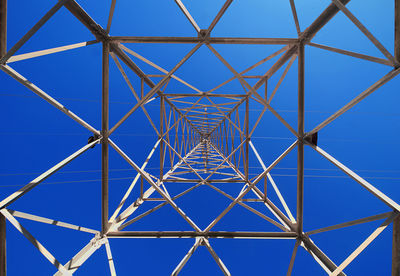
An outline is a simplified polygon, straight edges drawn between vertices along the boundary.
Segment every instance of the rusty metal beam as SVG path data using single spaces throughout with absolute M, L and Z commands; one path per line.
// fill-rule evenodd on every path
M 7 272 L 6 265 L 7 264 L 6 257 L 6 219 L 1 213 L 0 216 L 0 276 L 6 276 Z
M 398 216 L 393 222 L 393 232 L 392 253 L 392 276 L 399 276 L 400 274 L 400 216 Z

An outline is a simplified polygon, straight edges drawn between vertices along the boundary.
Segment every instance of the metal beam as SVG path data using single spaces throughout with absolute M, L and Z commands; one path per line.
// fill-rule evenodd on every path
M 344 260 L 333 272 L 330 276 L 336 276 L 340 274 L 343 270 L 345 268 L 372 242 L 376 237 L 380 235 L 393 220 L 397 217 L 398 217 L 398 213 L 397 212 L 393 212 L 393 214 L 388 218 L 370 235 L 354 252 L 349 255 L 349 257 Z
M 304 44 L 299 42 L 298 51 L 298 127 L 297 168 L 297 208 L 296 223 L 297 231 L 300 235 L 303 231 L 303 216 L 304 194 L 304 141 L 303 143 L 305 121 L 304 117 L 305 111 L 304 97 L 305 90 L 304 92 L 305 87 L 304 83 L 305 79 L 304 70 Z
M 394 50 L 395 60 L 398 62 L 400 62 L 400 0 L 395 0 L 395 8 L 394 12 L 395 20 L 395 41 Z
M 398 216 L 393 222 L 393 232 L 392 251 L 392 276 L 400 276 L 400 216 Z
M 312 144 L 309 144 L 311 147 L 337 167 L 362 186 L 379 199 L 395 211 L 400 212 L 400 205 L 371 184 L 351 170 L 343 164 L 319 147 Z
M 97 40 L 93 40 L 91 41 L 83 42 L 74 44 L 57 47 L 49 49 L 41 50 L 19 55 L 15 55 L 11 57 L 7 60 L 7 63 L 11 63 L 14 62 L 33 58 L 47 55 L 61 52 L 88 46 L 99 42 Z
M 139 179 L 140 177 L 140 173 L 139 174 L 138 172 L 136 176 L 129 187 L 121 200 L 121 201 L 111 217 L 110 216 L 109 222 L 112 223 L 113 223 L 115 219 L 119 214 L 119 213 L 123 206 L 125 202 L 131 193 L 135 185 Z M 151 158 L 154 153 L 160 142 L 160 139 L 158 139 L 147 157 L 141 168 L 143 170 L 145 170 L 146 167 Z
M 190 22 L 197 32 L 198 33 L 200 32 L 200 28 L 187 9 L 184 5 L 181 0 L 175 0 L 176 3 L 187 18 Z
M 132 166 L 136 171 L 140 173 L 147 182 L 174 208 L 182 217 L 184 219 L 197 231 L 201 231 L 199 227 L 182 211 L 170 197 L 170 196 L 163 191 L 160 187 L 162 183 L 160 181 L 156 183 L 153 181 L 149 174 L 140 169 L 115 143 L 110 140 L 109 141 L 110 145 Z
M 83 147 L 54 166 L 45 172 L 17 191 L 6 198 L 0 202 L 0 210 L 6 207 L 38 185 L 53 174 L 86 151 L 101 141 L 97 140 Z
M 114 231 L 120 227 L 129 217 L 129 216 L 133 214 L 144 201 L 144 199 L 148 198 L 152 195 L 155 190 L 156 189 L 152 186 L 147 190 L 132 204 L 123 211 L 113 222 L 113 224 L 109 230 Z M 181 160 L 163 176 L 163 179 L 166 180 L 172 172 L 178 168 L 178 167 L 185 161 Z M 187 158 L 200 146 L 198 145 L 188 153 L 184 158 Z M 178 197 L 173 197 L 172 200 L 174 200 Z
M 210 231 L 206 233 L 205 232 L 185 231 L 122 231 L 118 232 L 111 232 L 107 233 L 107 238 L 194 238 L 198 237 L 211 238 L 225 238 L 248 239 L 296 239 L 297 235 L 295 232 L 243 232 L 239 231 L 235 232 L 225 231 Z
M 0 57 L 2 57 L 6 54 L 7 50 L 7 0 L 0 0 Z
M 121 60 L 123 62 L 136 74 L 141 78 L 142 86 L 142 93 L 143 91 L 143 84 L 145 83 L 152 88 L 156 86 L 150 78 L 134 63 L 120 47 L 120 45 L 112 44 L 110 46 L 114 54 L 118 56 Z M 165 101 L 176 111 L 182 116 L 185 117 L 181 110 L 180 110 L 167 98 L 165 98 Z M 159 90 L 155 93 L 158 93 L 160 95 L 165 92 L 160 90 Z M 197 128 L 191 124 L 190 121 L 188 121 L 195 130 Z M 163 77 L 165 76 L 164 74 Z M 143 99 L 143 94 L 142 97 Z
M 6 276 L 7 272 L 7 268 L 6 270 L 7 265 L 7 261 L 6 255 L 7 257 L 6 250 L 6 218 L 2 215 L 0 215 L 0 276 Z
M 0 65 L 0 69 L 29 89 L 40 97 L 45 100 L 59 110 L 64 113 L 78 123 L 93 133 L 99 135 L 99 131 L 97 130 L 88 123 L 74 113 L 59 102 L 46 93 L 27 79 L 23 76 L 7 65 Z
M 205 35 L 206 37 L 209 36 L 212 31 L 221 18 L 225 13 L 226 11 L 229 7 L 233 1 L 234 0 L 226 0 L 224 4 L 208 28 Z
M 65 7 L 96 37 L 96 39 L 103 41 L 108 40 L 108 35 L 106 31 L 90 17 L 82 7 L 74 0 L 69 0 L 69 1 L 65 3 Z
M 224 274 L 226 276 L 231 276 L 231 274 L 225 265 L 214 250 L 211 246 L 208 239 L 203 239 L 205 245 L 207 249 L 210 253 L 221 270 Z
M 112 276 L 116 276 L 116 271 L 112 254 L 110 245 L 108 240 L 106 240 L 105 245 L 107 255 L 110 271 L 110 275 Z
M 0 0 L 0 57 L 2 57 L 6 54 L 7 50 L 7 0 Z M 7 268 L 6 239 L 6 218 L 2 215 L 0 215 L 0 276 L 6 276 L 7 272 L 6 266 Z
M 68 270 L 71 274 L 75 272 L 95 251 L 97 251 L 105 241 L 105 239 L 101 239 L 97 236 L 96 236 L 85 246 L 69 261 L 64 265 L 64 268 Z M 63 276 L 63 274 L 59 272 L 58 272 L 53 275 L 54 276 Z
M 364 33 L 364 34 L 375 46 L 375 47 L 379 49 L 383 55 L 387 57 L 387 59 L 391 61 L 394 65 L 396 62 L 390 52 L 380 43 L 364 25 L 348 10 L 346 6 L 342 4 L 339 0 L 332 0 L 333 3 L 339 8 L 340 8 L 343 13 L 358 27 L 360 31 Z
M 110 134 L 116 130 L 127 118 L 129 118 L 132 113 L 136 111 L 139 107 L 145 103 L 158 92 L 161 87 L 170 79 L 171 75 L 175 73 L 197 50 L 202 46 L 202 43 L 199 43 L 176 64 L 173 69 L 170 70 L 161 81 L 152 88 L 151 89 L 129 112 L 125 115 L 113 126 L 109 132 Z
M 303 235 L 302 234 L 301 239 L 303 243 L 301 244 L 312 256 L 321 266 L 325 271 L 329 274 L 335 270 L 337 269 L 337 267 L 335 263 L 327 256 L 324 253 L 308 236 Z M 347 274 L 341 272 L 337 275 L 344 276 Z
M 132 55 L 151 66 L 164 73 L 164 75 L 160 75 L 160 77 L 165 77 L 165 74 L 168 74 L 168 71 L 140 55 L 134 51 L 128 48 L 122 44 L 119 44 L 118 47 L 119 47 L 125 51 Z M 178 81 L 187 86 L 195 91 L 199 93 L 202 93 L 202 91 L 194 87 L 188 83 L 184 81 L 175 75 L 173 73 L 170 77 Z
M 79 231 L 85 232 L 93 234 L 97 234 L 100 232 L 99 231 L 76 225 L 52 219 L 46 218 L 39 216 L 26 213 L 8 209 L 9 212 L 15 217 L 17 217 L 25 219 L 42 223 L 47 224 L 54 225 L 56 226 L 74 230 Z
M 102 115 L 101 119 L 102 123 L 102 127 L 101 131 L 102 137 L 101 141 L 102 149 L 102 154 L 101 158 L 102 170 L 101 201 L 102 233 L 107 232 L 108 228 L 108 216 L 109 209 L 108 205 L 109 197 L 108 187 L 109 171 L 109 148 L 108 144 L 109 128 L 109 56 L 110 46 L 108 42 L 103 42 L 102 63 Z
M 53 255 L 35 238 L 34 237 L 27 229 L 22 226 L 8 210 L 4 208 L 0 210 L 1 214 L 6 217 L 9 222 L 22 234 L 26 237 L 27 240 L 32 243 L 47 260 L 51 263 L 64 275 L 72 276 L 72 273 L 69 273 Z
M 290 4 L 292 12 L 293 18 L 295 23 L 296 29 L 298 36 L 300 36 L 301 35 L 301 31 L 299 22 L 297 13 L 295 5 L 294 0 L 290 0 Z
M 282 45 L 293 44 L 298 43 L 298 39 L 292 38 L 259 38 L 237 37 L 212 37 L 204 39 L 197 37 L 167 37 L 145 36 L 147 37 L 139 36 L 111 36 L 109 40 L 113 42 L 128 43 L 171 43 L 186 44 L 184 43 L 194 44 L 202 42 L 213 44 L 246 44 L 253 45 L 251 44 L 268 45 Z
M 0 63 L 3 64 L 21 48 L 38 30 L 66 3 L 67 2 L 71 0 L 60 0 L 28 31 L 7 53 L 0 59 Z
M 393 66 L 393 63 L 388 60 L 371 56 L 366 55 L 354 52 L 341 49 L 320 44 L 308 42 L 307 45 L 308 45 L 325 50 L 345 55 L 361 59 L 366 60 L 373 62 L 390 66 Z
M 319 131 L 326 126 L 353 107 L 378 89 L 391 80 L 400 73 L 400 68 L 392 70 L 376 82 L 348 103 L 317 126 L 311 131 L 307 133 L 307 137 Z
M 107 34 L 111 31 L 110 30 L 111 26 L 114 13 L 116 2 L 116 0 L 112 0 L 111 6 L 110 7 L 109 16 L 108 18 L 106 30 Z
M 291 276 L 291 275 L 293 268 L 297 252 L 298 248 L 300 244 L 300 240 L 296 240 L 296 243 L 295 243 L 291 258 L 288 269 L 287 276 Z
M 320 30 L 340 11 L 338 7 L 333 3 L 331 3 L 318 17 L 302 34 L 300 38 L 305 40 L 303 41 L 307 42 L 312 40 L 312 39 L 317 33 Z M 349 0 L 340 0 L 341 4 L 345 5 L 351 1 Z
M 188 252 L 177 266 L 171 274 L 171 276 L 177 276 L 190 258 L 196 250 L 202 241 L 202 239 L 198 238 L 195 242 L 193 246 L 190 248 Z
M 330 231 L 356 225 L 370 222 L 378 220 L 389 217 L 392 213 L 393 212 L 388 212 L 386 213 L 380 214 L 363 218 L 334 225 L 314 230 L 307 232 L 306 235 L 311 235 L 321 233 L 328 231 Z

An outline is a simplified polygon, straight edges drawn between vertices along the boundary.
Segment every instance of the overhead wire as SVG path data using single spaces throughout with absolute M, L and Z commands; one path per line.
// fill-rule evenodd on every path
M 43 135 L 50 136 L 48 135 L 61 136 L 87 136 L 87 133 L 64 133 L 36 132 L 0 132 L 0 135 L 13 135 L 18 136 L 18 135 L 22 136 L 31 135 Z M 358 143 L 356 142 L 376 143 L 376 141 L 368 139 L 350 139 L 328 138 L 324 138 L 324 141 L 333 142 L 353 142 Z M 290 137 L 268 136 L 253 136 L 250 138 L 255 139 L 280 140 L 286 140 L 293 141 L 295 137 Z M 113 136 L 121 136 L 144 137 L 153 137 L 157 138 L 157 134 L 153 134 L 123 133 L 114 133 Z M 398 143 L 398 140 L 384 140 L 385 143 Z M 172 137 L 177 136 L 173 133 L 168 136 Z M 241 139 L 238 135 L 235 139 Z M 182 134 L 179 132 L 178 136 Z
M 42 185 L 66 184 L 69 183 L 77 183 L 100 182 L 102 179 L 87 179 L 85 180 L 70 180 L 66 181 L 46 182 L 40 184 Z M 327 175 L 309 174 L 305 174 L 304 177 L 307 178 L 324 178 L 349 179 L 349 176 L 337 175 Z M 363 179 L 389 180 L 400 180 L 400 177 L 373 176 L 364 176 Z M 398 173 L 400 173 L 400 170 L 356 170 L 354 171 L 363 172 Z M 67 174 L 78 173 L 86 173 L 101 172 L 101 170 L 80 170 L 78 171 L 70 171 L 58 172 L 61 173 Z M 305 168 L 304 171 L 341 171 L 338 169 L 332 169 L 310 168 Z M 271 173 L 271 176 L 276 177 L 297 177 L 297 174 L 287 174 Z M 20 173 L 8 174 L 0 173 L 0 177 L 3 176 L 11 176 L 32 175 L 38 173 Z M 110 181 L 125 180 L 133 180 L 135 177 L 121 177 L 117 178 L 109 178 Z M 24 184 L 13 184 L 9 185 L 0 185 L 0 187 L 17 187 L 24 186 Z M 134 169 L 110 169 L 109 172 L 126 171 L 134 171 Z M 296 170 L 297 168 L 278 167 L 273 169 L 282 170 Z M 158 170 L 158 167 L 150 167 L 145 170 Z M 255 176 L 260 174 L 255 173 L 251 173 L 248 175 L 253 175 Z M 259 169 L 263 167 L 249 167 L 250 169 L 255 168 Z
M 88 135 L 83 133 L 60 133 L 38 132 L 5 132 L 0 134 L 3 135 L 77 135 Z M 394 117 L 400 116 L 400 113 L 375 112 L 371 112 L 349 111 L 354 114 L 387 116 Z M 101 179 L 91 179 L 87 180 L 74 180 L 42 183 L 47 185 L 52 184 L 74 183 L 102 181 Z M 289 140 L 293 140 L 292 137 L 255 136 L 253 135 L 253 139 Z M 76 98 L 59 98 L 60 100 L 86 102 L 101 102 L 101 99 L 97 100 Z M 400 173 L 400 170 L 354 170 L 360 172 Z M 320 175 L 314 175 L 308 174 L 303 177 L 332 178 L 349 178 L 346 176 Z M 323 140 L 329 141 L 352 142 L 368 141 L 370 140 L 356 139 L 328 139 Z M 65 173 L 69 174 L 76 173 L 85 173 L 100 172 L 101 170 L 83 170 L 79 171 L 70 171 L 58 172 L 61 173 Z M 123 136 L 156 136 L 153 134 L 118 133 L 114 135 Z M 396 180 L 400 180 L 400 177 L 388 177 L 372 176 L 363 178 L 368 179 L 377 179 Z M 0 176 L 10 176 L 33 175 L 38 173 L 0 173 Z M 32 95 L 27 95 L 13 94 L 7 93 L 9 94 L 0 94 L 0 96 L 11 96 L 22 97 L 35 98 L 38 96 Z M 305 170 L 316 171 L 341 171 L 338 169 L 305 168 Z M 298 175 L 294 174 L 271 174 L 271 175 L 280 177 L 294 177 Z M 312 110 L 308 110 L 307 113 L 332 113 L 333 111 Z M 134 104 L 134 102 L 122 101 L 110 101 L 110 103 L 117 104 Z M 278 112 L 295 113 L 297 110 L 284 109 L 286 110 L 277 110 Z M 108 180 L 121 180 L 134 179 L 130 177 L 126 177 L 122 178 L 111 178 Z M 109 171 L 131 171 L 134 169 L 113 169 Z M 22 185 L 17 184 L 13 185 L 0 185 L 0 187 L 5 187 L 24 186 Z M 297 168 L 273 168 L 279 170 L 294 170 Z M 249 109 L 249 111 L 262 111 L 262 109 Z M 156 104 L 147 104 L 153 106 L 159 106 Z M 149 170 L 159 168 L 146 168 Z M 249 167 L 252 168 L 262 168 L 260 167 Z
M 66 184 L 83 183 L 96 182 L 100 182 L 103 180 L 101 179 L 88 179 L 86 180 L 72 180 L 66 181 L 46 182 L 39 184 L 41 185 L 45 185 Z M 344 176 L 322 175 L 309 175 L 305 174 L 304 177 L 307 178 L 329 178 L 344 179 L 349 178 L 348 176 Z M 365 179 L 388 180 L 400 180 L 400 177 L 377 177 L 373 176 L 375 177 L 362 177 Z M 295 174 L 271 174 L 272 177 L 297 177 L 297 175 Z M 133 177 L 122 177 L 120 178 L 109 178 L 109 181 L 124 180 L 132 180 L 135 178 Z M 12 187 L 21 187 L 27 185 L 25 184 L 11 184 L 9 185 L 0 185 L 1 188 Z M 256 176 L 258 174 L 248 174 Z M 233 184 L 235 183 L 231 183 L 229 184 Z
M 400 170 L 382 170 L 360 169 L 356 169 L 355 172 L 364 172 L 387 173 L 400 173 Z M 100 171 L 102 170 L 99 169 L 95 170 L 79 170 L 63 171 L 57 173 L 59 174 L 63 174 L 86 173 L 91 173 L 102 172 Z M 36 175 L 42 173 L 40 172 L 27 172 L 29 173 L 23 172 L 25 173 L 0 173 L 0 176 L 9 176 L 30 175 Z M 340 169 L 330 168 L 304 168 L 305 171 L 340 171 Z M 110 172 L 127 171 L 132 171 L 137 172 L 132 168 L 122 168 L 120 169 L 109 169 Z M 274 167 L 274 170 L 297 170 L 297 168 L 293 167 Z M 146 167 L 145 171 L 146 170 L 157 170 L 160 168 L 158 167 Z M 262 167 L 260 166 L 250 166 L 249 169 L 262 169 Z
M 372 115 L 376 115 L 394 117 L 399 117 L 400 113 L 378 112 L 374 112 L 360 111 L 349 110 L 348 113 L 355 114 Z M 58 100 L 72 101 L 85 102 L 91 102 L 100 103 L 102 99 L 89 99 L 75 98 L 71 98 L 57 97 Z M 20 97 L 33 98 L 39 98 L 35 95 L 27 95 L 7 93 L 2 93 L 0 96 Z M 305 110 L 306 113 L 312 113 L 331 114 L 337 110 Z M 110 100 L 109 103 L 112 104 L 135 104 L 135 102 L 125 101 L 116 101 Z M 295 113 L 298 111 L 295 109 L 276 109 L 277 112 L 288 113 Z M 263 111 L 263 108 L 249 108 L 249 111 Z M 159 106 L 158 104 L 150 103 L 145 106 Z M 238 110 L 241 110 L 240 106 Z

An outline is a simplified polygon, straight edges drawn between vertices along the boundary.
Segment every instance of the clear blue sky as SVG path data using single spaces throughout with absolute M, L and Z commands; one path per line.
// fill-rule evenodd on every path
M 63 114 L 5 74 L 1 72 L 0 115 L 3 119 L 1 141 L 0 198 L 4 198 L 85 144 L 90 133 Z M 398 102 L 399 78 L 395 78 L 324 129 L 319 134 L 319 146 L 365 178 L 396 201 L 400 202 L 399 184 L 400 176 L 398 136 L 400 132 Z M 14 69 L 97 128 L 101 128 L 101 43 L 87 47 L 9 64 Z M 13 204 L 9 208 L 100 230 L 101 166 L 100 161 L 101 147 L 97 145 Z M 306 46 L 306 132 L 311 129 L 390 71 L 390 67 Z M 304 230 L 308 231 L 355 219 L 390 211 L 388 207 L 314 151 L 307 147 L 305 151 L 305 193 Z M 289 1 L 254 1 L 234 1 L 213 31 L 212 36 L 297 37 Z M 196 36 L 193 28 L 173 1 L 140 1 L 118 0 L 110 35 L 143 36 Z M 165 275 L 170 273 L 193 244 L 193 240 L 152 239 L 136 240 L 110 240 L 118 275 Z M 210 240 L 214 248 L 233 275 L 285 275 L 295 241 Z M 63 7 L 17 54 L 92 40 L 93 35 Z M 393 55 L 394 47 L 394 1 L 352 0 L 347 6 Z M 9 223 L 7 233 L 9 275 L 51 275 L 56 269 Z M 311 41 L 382 58 L 385 56 L 340 12 Z M 23 225 L 64 264 L 91 239 L 91 235 L 20 219 Z M 232 76 L 231 72 L 204 46 L 175 74 L 205 92 Z M 139 165 L 143 162 L 157 138 L 141 110 L 133 114 L 112 137 Z M 313 240 L 338 265 L 382 222 L 378 221 L 345 229 L 314 235 Z M 391 226 L 345 270 L 348 275 L 389 275 L 391 267 Z M 271 114 L 266 114 L 251 139 L 267 165 L 294 141 L 293 135 Z M 13 45 L 54 5 L 55 1 L 24 1 L 8 1 L 8 48 Z M 224 197 L 204 186 L 176 202 L 203 228 L 230 203 Z M 277 50 L 280 46 L 215 45 L 216 49 L 228 60 L 237 71 L 241 71 Z M 126 44 L 131 49 L 169 71 L 194 45 Z M 116 123 L 136 102 L 114 63 L 110 59 L 110 125 Z M 295 129 L 297 122 L 297 64 L 295 62 L 271 104 Z M 111 213 L 136 174 L 123 159 L 110 150 L 110 207 Z M 296 209 L 296 151 L 292 151 L 271 173 L 294 214 Z M 214 229 L 232 231 L 276 231 L 274 227 L 237 205 Z M 167 205 L 126 230 L 190 230 L 185 222 Z M 202 29 L 206 29 L 223 4 L 223 0 L 184 1 L 184 3 Z M 182 271 L 182 275 L 218 275 L 219 269 L 204 246 L 199 248 Z M 295 1 L 302 31 L 330 4 L 329 0 Z M 109 275 L 105 249 L 101 248 L 79 269 L 76 275 Z M 310 255 L 300 247 L 292 275 L 326 275 Z M 110 1 L 78 1 L 101 26 L 106 27 Z M 159 124 L 159 101 L 155 101 L 146 107 L 155 122 Z M 260 111 L 260 104 L 250 101 L 250 121 L 254 123 Z M 241 85 L 233 83 L 221 89 L 221 93 L 242 93 Z M 191 92 L 177 83 L 172 81 L 166 92 Z M 269 80 L 268 89 L 272 91 L 285 67 Z M 251 73 L 260 76 L 274 63 L 275 59 Z M 146 73 L 153 74 L 158 72 L 132 57 Z M 148 169 L 156 175 L 158 160 L 157 154 Z M 141 84 L 132 72 L 128 72 L 137 92 Z M 260 173 L 259 163 L 251 156 L 254 167 L 252 173 Z M 265 207 L 254 204 L 254 208 L 272 216 Z M 241 187 L 224 187 L 232 193 L 240 191 Z M 271 188 L 271 200 L 280 203 Z M 153 207 L 154 203 L 147 203 L 143 210 Z

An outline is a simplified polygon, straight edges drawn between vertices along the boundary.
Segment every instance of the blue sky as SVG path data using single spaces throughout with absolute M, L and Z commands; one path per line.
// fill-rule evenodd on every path
M 0 197 L 5 197 L 84 145 L 91 133 L 2 72 L 0 79 L 2 85 L 0 113 L 3 119 Z M 399 79 L 395 78 L 324 129 L 319 134 L 319 146 L 365 178 L 399 203 L 398 185 L 400 178 L 398 137 L 400 130 L 398 104 Z M 17 71 L 98 129 L 101 125 L 101 43 L 87 47 L 9 64 Z M 97 145 L 10 206 L 13 209 L 96 229 L 100 229 L 101 168 L 100 159 L 101 147 Z M 305 51 L 306 131 L 310 130 L 390 71 L 390 67 L 307 46 Z M 304 227 L 306 231 L 389 211 L 388 207 L 310 148 L 305 148 L 305 196 Z M 173 1 L 138 1 L 118 0 L 110 34 L 132 36 L 196 36 L 193 28 Z M 297 37 L 288 1 L 254 1 L 234 1 L 214 30 L 211 36 Z M 110 240 L 118 275 L 164 275 L 170 273 L 193 244 L 193 239 L 178 240 L 162 239 L 130 240 Z M 287 240 L 279 241 L 221 240 L 211 240 L 212 245 L 233 275 L 285 275 L 295 241 Z M 63 7 L 17 54 L 93 40 L 92 34 Z M 393 55 L 394 47 L 394 1 L 353 0 L 347 6 Z M 8 223 L 7 234 L 9 275 L 48 275 L 55 272 L 54 267 L 18 232 Z M 233 76 L 231 72 L 203 45 L 175 74 L 204 92 Z M 369 40 L 340 12 L 314 37 L 313 42 L 384 58 Z M 20 219 L 21 223 L 64 264 L 91 239 L 91 235 Z M 143 163 L 157 138 L 142 111 L 137 111 L 114 133 L 112 139 L 130 154 L 133 160 L 139 164 Z M 313 240 L 335 263 L 340 264 L 382 221 L 378 221 L 340 230 L 313 235 Z M 389 275 L 391 267 L 391 225 L 345 270 L 348 275 Z M 251 139 L 267 165 L 294 141 L 293 135 L 270 113 L 266 113 Z M 8 22 L 8 47 L 13 46 L 54 3 L 50 1 L 25 1 L 9 1 Z M 204 186 L 176 201 L 200 226 L 206 226 L 229 204 L 228 200 Z M 114 62 L 110 59 L 110 125 L 115 124 L 136 102 Z M 214 45 L 215 47 L 237 71 L 241 71 L 283 46 Z M 194 45 L 125 44 L 131 49 L 167 70 L 171 69 Z M 271 104 L 295 129 L 297 122 L 297 59 Z M 129 166 L 116 152 L 110 150 L 110 211 L 114 210 L 136 173 Z M 271 172 L 293 213 L 296 209 L 296 149 Z M 237 205 L 217 226 L 215 230 L 246 231 L 274 231 L 274 227 Z M 130 230 L 188 230 L 188 226 L 169 205 L 134 225 Z M 218 275 L 219 269 L 205 248 L 200 246 L 182 271 L 182 275 Z M 190 1 L 183 1 L 201 28 L 206 29 L 224 2 L 220 0 Z M 332 2 L 327 0 L 296 1 L 301 29 L 305 29 Z M 76 275 L 109 275 L 105 249 L 101 248 L 79 269 Z M 300 247 L 292 275 L 325 275 L 324 271 L 304 249 Z M 78 1 L 100 26 L 106 27 L 110 1 Z M 262 107 L 252 99 L 250 103 L 250 122 L 254 124 Z M 159 100 L 146 106 L 155 123 L 159 123 Z M 237 81 L 221 88 L 220 93 L 243 92 Z M 175 81 L 170 83 L 167 92 L 186 93 L 187 89 Z M 283 71 L 283 66 L 267 83 L 271 92 Z M 146 74 L 160 73 L 132 57 Z M 263 74 L 276 59 L 252 71 L 254 75 Z M 135 89 L 140 90 L 140 80 L 131 72 L 127 72 Z M 157 153 L 149 167 L 156 175 L 158 160 Z M 261 171 L 253 155 L 253 174 Z M 254 204 L 254 208 L 269 215 L 265 207 Z M 237 194 L 241 187 L 224 187 Z M 271 201 L 279 202 L 271 189 Z M 144 210 L 155 205 L 148 203 Z M 170 187 L 178 191 L 183 187 Z

